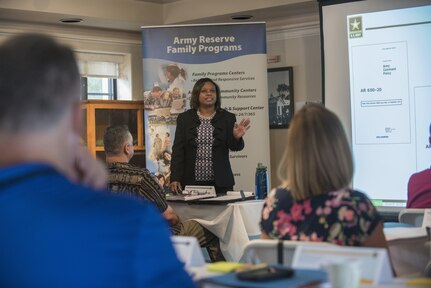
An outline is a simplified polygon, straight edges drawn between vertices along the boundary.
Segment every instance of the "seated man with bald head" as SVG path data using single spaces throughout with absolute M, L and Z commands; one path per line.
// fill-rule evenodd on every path
M 118 126 L 111 126 L 106 129 L 104 137 L 104 146 L 109 173 L 108 182 L 108 187 L 112 192 L 129 195 L 145 199 L 155 204 L 155 205 L 169 223 L 173 234 L 183 236 L 192 236 L 196 237 L 201 247 L 207 248 L 212 261 L 224 261 L 224 258 L 220 250 L 219 241 L 217 237 L 194 220 L 181 221 L 171 206 L 167 204 L 163 188 L 155 177 L 145 168 L 135 166 L 129 163 L 134 154 L 133 143 L 133 138 L 126 125 L 120 125 Z

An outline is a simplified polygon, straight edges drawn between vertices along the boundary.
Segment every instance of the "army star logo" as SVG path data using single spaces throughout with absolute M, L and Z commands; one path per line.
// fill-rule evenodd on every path
M 349 29 L 349 38 L 359 38 L 363 36 L 362 29 L 362 17 L 360 16 L 356 16 L 348 19 Z

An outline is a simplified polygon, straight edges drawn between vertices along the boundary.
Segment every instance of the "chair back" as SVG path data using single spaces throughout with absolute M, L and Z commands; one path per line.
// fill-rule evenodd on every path
M 195 237 L 187 236 L 171 236 L 171 239 L 176 252 L 177 256 L 180 261 L 184 263 L 185 267 L 190 267 L 201 266 L 205 264 L 204 256 L 197 240 Z
M 398 219 L 400 223 L 404 223 L 412 225 L 416 227 L 421 227 L 424 217 L 425 209 L 407 208 L 402 210 L 401 210 L 398 216 Z
M 361 265 L 361 278 L 367 281 L 371 284 L 386 283 L 392 281 L 392 271 L 388 256 L 387 250 L 383 248 L 350 247 L 334 245 L 329 243 L 323 242 L 289 241 L 282 241 L 283 259 L 281 264 L 295 268 L 302 269 L 320 269 L 324 263 L 335 261 L 350 261 L 353 259 L 360 261 Z M 245 247 L 241 262 L 251 263 L 255 264 L 260 263 L 279 264 L 279 253 L 280 244 L 279 240 L 260 240 L 251 240 Z
M 292 267 L 302 269 L 320 269 L 331 263 L 342 263 L 359 262 L 361 279 L 361 282 L 374 285 L 385 283 L 391 283 L 393 280 L 393 275 L 387 249 L 383 248 L 360 247 L 354 246 L 333 246 L 318 246 L 314 247 L 310 246 L 300 246 L 296 249 L 292 265 Z
M 326 246 L 336 246 L 329 243 L 323 242 L 290 241 L 286 240 L 282 241 L 282 256 L 278 248 L 280 244 L 279 240 L 275 239 L 257 239 L 249 242 L 244 249 L 243 256 L 241 257 L 240 262 L 252 263 L 255 264 L 259 263 L 276 264 L 281 264 L 291 266 L 295 250 L 299 245 Z M 281 257 L 283 259 L 278 259 Z

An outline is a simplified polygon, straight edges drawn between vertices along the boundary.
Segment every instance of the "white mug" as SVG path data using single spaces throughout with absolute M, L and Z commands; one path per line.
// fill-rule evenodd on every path
M 360 271 L 360 263 L 354 259 L 349 261 L 337 262 L 331 262 L 323 265 L 323 267 L 328 273 L 330 282 L 332 288 L 355 288 L 359 287 L 361 274 Z

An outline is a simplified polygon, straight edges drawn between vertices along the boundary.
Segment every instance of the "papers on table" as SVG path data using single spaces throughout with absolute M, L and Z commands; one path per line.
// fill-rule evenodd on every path
M 212 186 L 186 186 L 182 195 L 170 195 L 166 197 L 166 200 L 171 201 L 175 201 L 186 202 L 193 201 L 193 203 L 206 204 L 223 204 L 241 201 L 247 200 L 251 200 L 255 199 L 254 192 L 234 191 L 227 191 L 226 195 L 222 195 L 216 196 L 215 191 L 212 193 L 205 193 L 205 187 L 210 187 L 215 188 Z M 186 191 L 186 194 L 183 193 Z
M 218 196 L 215 198 L 202 199 L 199 201 L 206 202 L 211 201 L 228 202 L 232 202 L 244 200 L 250 200 L 254 199 L 254 192 L 242 192 L 243 194 L 243 196 L 242 196 L 240 191 L 228 191 L 226 195 Z
M 180 201 L 192 201 L 207 198 L 214 198 L 217 196 L 216 193 L 214 186 L 193 186 L 187 185 L 180 195 L 172 195 L 166 196 L 167 200 Z

